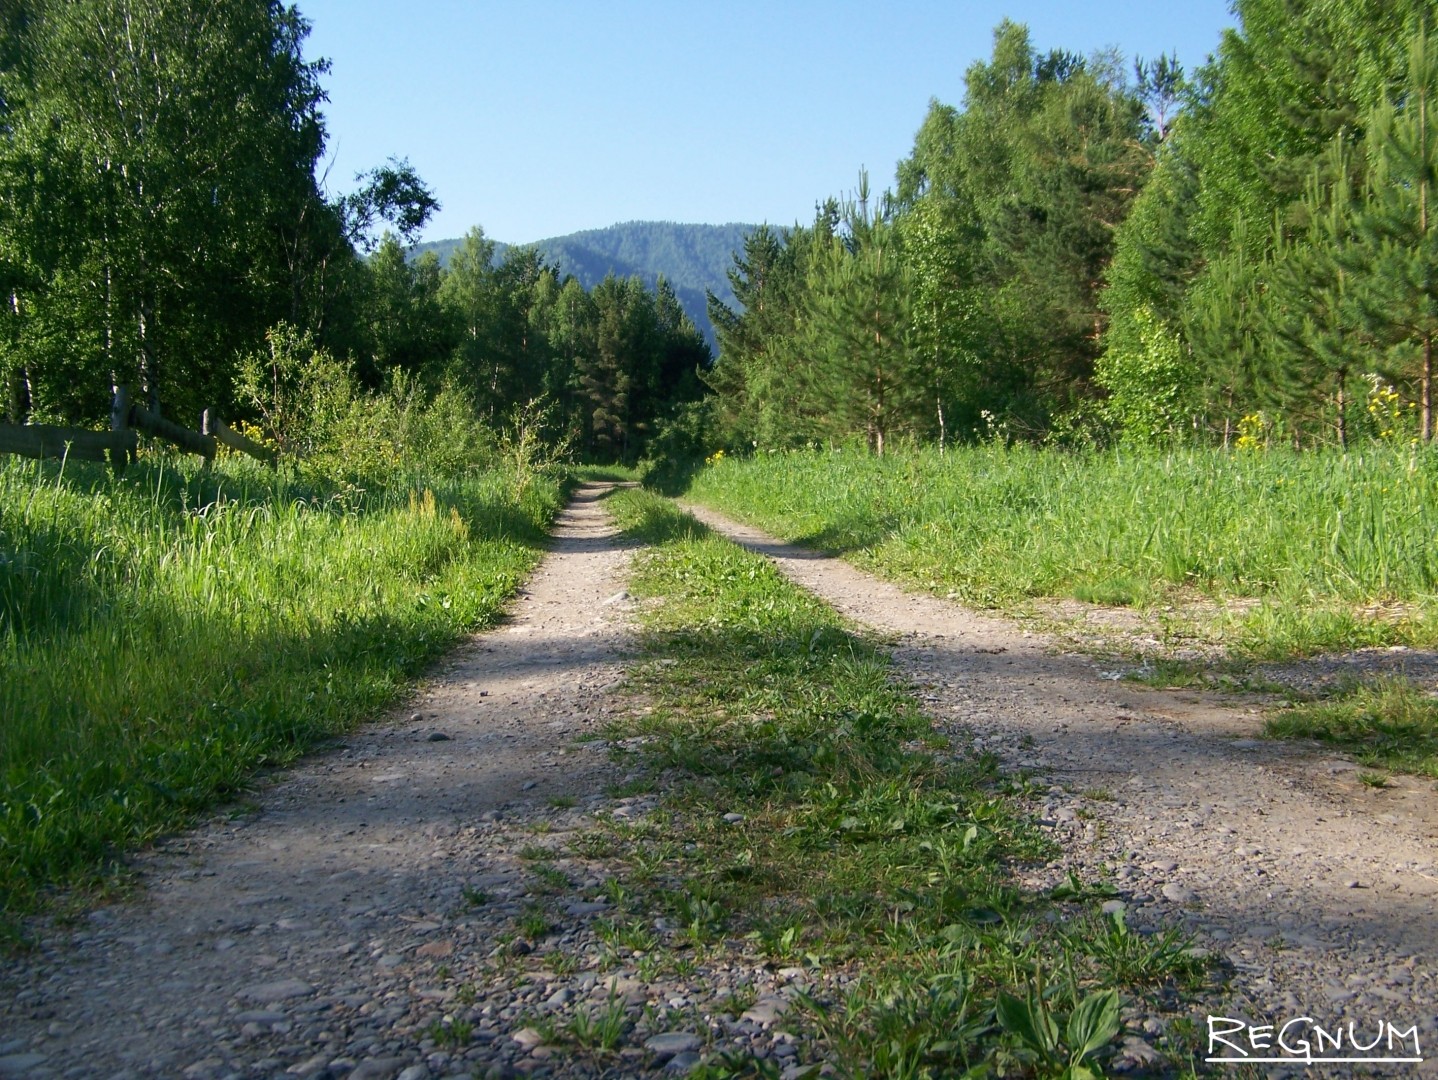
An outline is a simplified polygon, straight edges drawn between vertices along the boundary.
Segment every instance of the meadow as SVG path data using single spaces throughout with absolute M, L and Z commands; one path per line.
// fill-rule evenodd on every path
M 799 452 L 719 460 L 695 475 L 690 495 L 788 539 L 845 556 L 902 582 L 979 606 L 1012 610 L 1035 598 L 1054 597 L 1142 608 L 1194 599 L 1261 601 L 1237 606 L 1207 605 L 1234 650 L 1249 656 L 1281 656 L 1369 644 L 1432 644 L 1438 636 L 1434 593 L 1438 583 L 1438 456 L 1379 446 L 1353 454 L 1222 451 L 1059 453 L 1018 446 L 988 445 L 939 453 L 931 449 L 879 457 L 853 452 Z
M 392 701 L 424 665 L 466 633 L 489 622 L 538 558 L 562 491 L 558 481 L 496 468 L 465 473 L 396 475 L 381 483 L 329 482 L 232 462 L 210 470 L 158 456 L 115 478 L 101 468 L 0 459 L 0 913 L 28 911 L 51 887 L 105 883 L 121 853 L 244 791 L 257 770 L 287 763 L 318 739 L 343 731 Z

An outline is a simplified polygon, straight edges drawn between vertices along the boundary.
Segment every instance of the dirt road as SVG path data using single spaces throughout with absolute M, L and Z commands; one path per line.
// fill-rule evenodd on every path
M 603 850 L 582 844 L 596 818 L 642 822 L 654 799 L 612 793 L 624 776 L 591 737 L 615 707 L 628 643 L 624 575 L 628 554 L 602 511 L 603 486 L 586 486 L 559 521 L 552 551 L 499 628 L 477 637 L 434 673 L 417 702 L 313 755 L 257 792 L 252 804 L 138 858 L 139 898 L 95 911 L 72 933 L 55 930 L 0 977 L 0 1076 L 348 1077 L 353 1080 L 463 1076 L 623 1076 L 678 1071 L 698 1061 L 703 1042 L 777 1054 L 781 1048 L 762 1010 L 729 1017 L 718 1003 L 740 991 L 759 1003 L 780 1001 L 785 974 L 717 961 L 680 978 L 646 974 L 642 962 L 600 965 L 600 927 L 613 899 Z M 1330 1028 L 1355 1020 L 1366 1043 L 1376 1023 L 1418 1028 L 1425 1052 L 1438 1045 L 1438 800 L 1431 782 L 1402 778 L 1383 790 L 1362 784 L 1353 765 L 1310 747 L 1258 739 L 1259 717 L 1242 703 L 1114 683 L 1089 658 L 1061 655 L 1016 625 L 892 587 L 854 569 L 697 510 L 708 523 L 768 557 L 851 619 L 895 635 L 900 673 L 919 687 L 941 726 L 999 756 L 1005 769 L 1027 776 L 1042 818 L 1064 846 L 1064 858 L 1032 874 L 1031 886 L 1055 885 L 1069 870 L 1114 881 L 1133 923 L 1179 922 L 1232 962 L 1241 1009 L 1256 1024 L 1307 1015 Z M 645 1014 L 614 1055 L 556 1057 L 535 1025 L 568 1023 L 616 1001 Z M 1438 1072 L 1438 1054 L 1419 1070 Z

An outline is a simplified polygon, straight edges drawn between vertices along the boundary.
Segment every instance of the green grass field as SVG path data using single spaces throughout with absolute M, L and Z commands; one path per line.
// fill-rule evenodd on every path
M 1438 639 L 1438 547 L 1432 543 L 1438 524 L 1438 456 L 1377 448 L 1350 455 L 1218 452 L 1066 454 L 1020 447 L 985 446 L 940 453 L 924 451 L 878 458 L 861 453 L 796 453 L 724 460 L 697 474 L 690 495 L 798 542 L 840 553 L 904 582 L 981 606 L 1012 607 L 1034 597 L 1070 597 L 1098 603 L 1145 606 L 1187 596 L 1258 598 L 1265 602 L 1232 624 L 1235 648 L 1285 653 L 1372 643 L 1429 644 Z M 1398 616 L 1367 620 L 1361 610 L 1376 603 L 1396 608 Z
M 457 637 L 489 621 L 536 560 L 561 492 L 550 480 L 521 487 L 496 470 L 459 479 L 418 476 L 381 490 L 307 484 L 235 463 L 206 473 L 162 459 L 115 479 L 98 469 L 0 459 L 0 913 L 28 910 L 48 886 L 102 882 L 114 857 L 242 789 L 256 769 L 286 762 L 315 740 L 372 715 Z

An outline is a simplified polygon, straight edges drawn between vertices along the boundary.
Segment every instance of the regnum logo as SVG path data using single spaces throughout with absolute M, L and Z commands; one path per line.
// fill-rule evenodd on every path
M 1236 1018 L 1208 1016 L 1208 1063 L 1235 1064 L 1275 1063 L 1418 1064 L 1423 1061 L 1417 1025 L 1401 1026 L 1385 1020 L 1324 1025 L 1307 1015 L 1260 1025 Z

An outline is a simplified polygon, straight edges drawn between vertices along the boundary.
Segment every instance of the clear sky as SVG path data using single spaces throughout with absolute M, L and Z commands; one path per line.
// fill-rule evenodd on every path
M 860 167 L 867 167 L 876 191 L 890 185 L 932 98 L 960 106 L 965 68 L 991 53 L 993 27 L 1004 17 L 1027 24 L 1037 49 L 1062 48 L 1083 54 L 1114 45 L 1128 58 L 1174 52 L 1189 71 L 1216 49 L 1222 28 L 1234 24 L 1225 0 L 1078 0 L 926 0 L 881 6 L 844 0 L 408 0 L 297 0 L 313 27 L 306 55 L 328 57 L 329 191 L 349 191 L 354 174 L 395 156 L 408 158 L 444 204 L 423 238 L 453 238 L 477 223 L 494 239 L 517 244 L 635 219 L 706 223 L 808 223 L 816 200 L 853 191 Z

